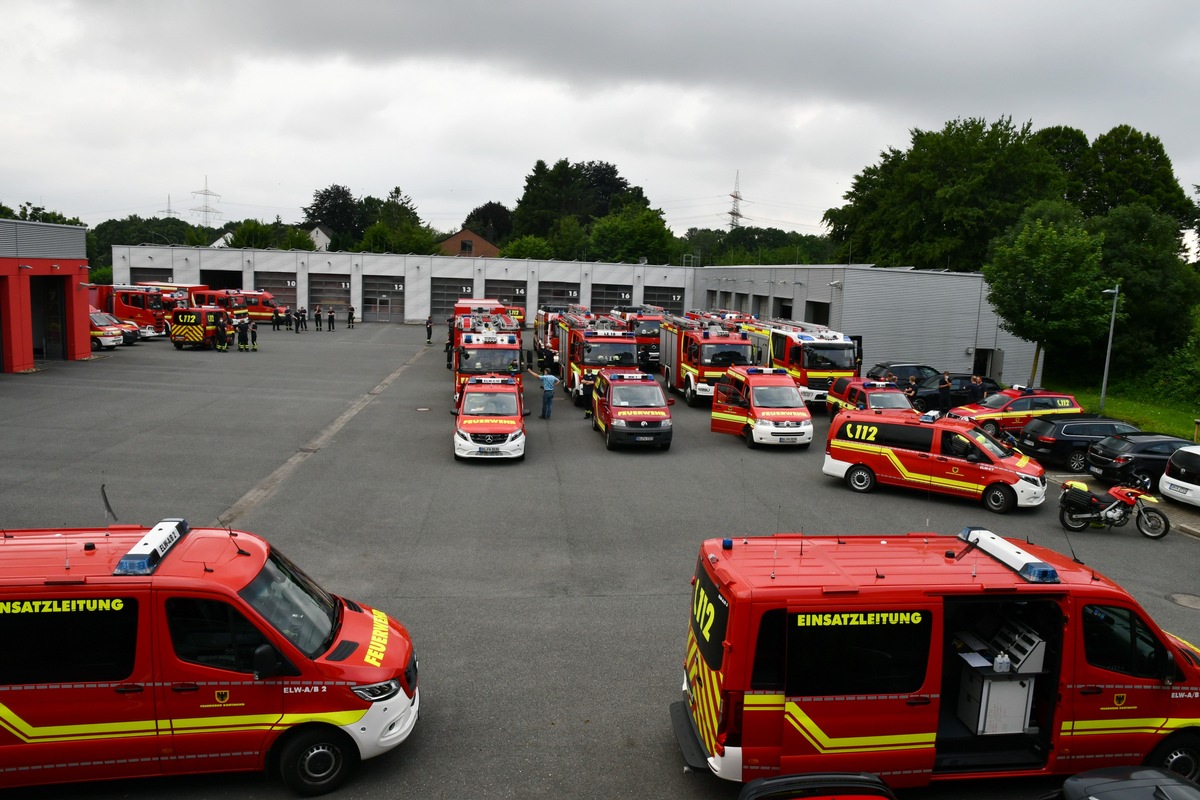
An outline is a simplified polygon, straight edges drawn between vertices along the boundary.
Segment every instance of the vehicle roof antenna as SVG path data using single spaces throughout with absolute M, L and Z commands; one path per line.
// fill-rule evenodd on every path
M 221 520 L 219 516 L 217 518 L 218 523 L 221 527 L 225 527 L 230 538 L 230 541 L 234 543 L 235 545 L 237 555 L 246 556 L 250 556 L 251 554 L 234 541 L 238 536 L 237 532 L 233 531 L 229 525 Z
M 110 503 L 106 493 L 106 484 L 101 484 L 101 494 L 105 512 L 105 523 L 107 527 L 109 515 L 111 516 L 113 523 L 119 521 L 117 516 Z
M 1073 549 L 1073 546 L 1069 536 L 1065 528 L 1063 530 L 1063 537 L 1067 544 L 1074 562 L 1082 565 L 1085 563 L 1078 557 Z

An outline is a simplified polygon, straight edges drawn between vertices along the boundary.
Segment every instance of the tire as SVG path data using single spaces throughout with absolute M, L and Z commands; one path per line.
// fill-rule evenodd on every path
M 871 492 L 876 487 L 876 479 L 874 474 L 868 467 L 861 465 L 854 465 L 846 473 L 844 478 L 847 485 L 852 491 L 863 493 Z
M 1086 450 L 1073 450 L 1067 457 L 1064 464 L 1066 469 L 1073 473 L 1081 473 L 1087 471 L 1087 465 Z
M 1151 476 L 1147 473 L 1141 470 L 1136 470 L 1131 473 L 1130 479 L 1131 483 L 1148 492 L 1152 489 L 1153 482 Z
M 288 787 L 298 794 L 306 796 L 314 796 L 331 792 L 340 786 L 357 763 L 357 751 L 345 735 L 335 729 L 315 728 L 300 732 L 282 746 L 278 759 L 278 767 L 281 778 Z
M 611 451 L 616 449 L 616 444 L 613 439 L 611 434 L 612 428 L 610 425 L 605 431 L 605 443 L 606 449 Z
M 923 399 L 916 398 L 912 401 L 912 405 L 914 409 L 921 413 L 928 411 L 928 406 L 927 402 Z
M 690 407 L 696 407 L 698 403 L 697 398 L 697 394 L 690 382 L 685 386 L 684 393 L 684 397 L 686 404 Z
M 1142 535 L 1152 539 L 1161 539 L 1170 531 L 1170 524 L 1168 518 L 1160 510 L 1142 507 L 1138 512 L 1136 520 L 1137 528 Z
M 1189 732 L 1183 732 L 1170 737 L 1152 751 L 1147 760 L 1147 765 L 1161 767 L 1195 782 L 1200 779 L 1200 736 Z
M 993 484 L 985 489 L 982 498 L 985 506 L 989 511 L 1001 514 L 1008 513 L 1016 504 L 1016 495 L 1009 486 L 1002 484 Z
M 1060 523 L 1064 529 L 1074 532 L 1079 532 L 1088 528 L 1091 523 L 1090 517 L 1086 515 L 1072 515 L 1069 509 L 1065 508 L 1061 508 L 1059 514 L 1059 519 Z
M 752 428 L 746 426 L 743 430 L 743 439 L 746 445 L 750 449 L 756 449 L 758 444 L 754 441 Z
M 184 346 L 182 342 L 174 342 L 172 343 L 174 347 L 174 348 L 178 350 L 182 350 Z
M 980 426 L 985 432 L 994 437 L 998 435 L 999 431 L 999 427 L 997 423 L 989 420 L 984 422 Z
M 98 343 L 97 339 L 93 338 L 91 340 L 91 350 L 95 352 L 95 351 L 99 351 L 100 347 L 99 343 Z

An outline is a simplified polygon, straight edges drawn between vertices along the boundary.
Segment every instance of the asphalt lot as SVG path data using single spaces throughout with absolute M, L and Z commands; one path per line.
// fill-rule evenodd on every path
M 97 526 L 105 521 L 101 484 L 122 524 L 182 515 L 194 525 L 223 523 L 266 536 L 332 591 L 383 608 L 410 627 L 421 663 L 422 718 L 408 743 L 365 765 L 337 797 L 735 798 L 739 787 L 684 770 L 666 710 L 679 695 L 693 563 L 702 538 L 792 532 L 885 535 L 908 531 L 952 533 L 972 524 L 1067 551 L 1125 585 L 1164 628 L 1200 642 L 1200 612 L 1172 601 L 1172 594 L 1200 595 L 1196 569 L 1200 541 L 1175 532 L 1156 542 L 1127 529 L 1080 533 L 1067 540 L 1058 523 L 1053 487 L 1046 505 L 998 517 L 975 503 L 890 489 L 859 496 L 819 473 L 827 421 L 818 414 L 816 443 L 807 451 L 749 450 L 737 438 L 710 434 L 708 411 L 676 402 L 674 445 L 670 451 L 611 451 L 560 392 L 550 421 L 537 419 L 541 388 L 529 382 L 530 438 L 524 463 L 455 463 L 452 457 L 451 383 L 440 345 L 425 347 L 423 326 L 359 325 L 354 329 L 296 334 L 262 327 L 259 353 L 176 351 L 165 341 L 123 347 L 87 362 L 52 362 L 37 374 L 0 376 L 0 527 Z M 71 789 L 71 795 L 90 798 L 290 797 L 284 787 L 257 774 L 95 784 Z M 961 783 L 903 794 L 903 798 L 1033 798 L 1054 783 L 994 781 L 965 788 Z M 1173 503 L 1165 508 L 1176 528 L 1197 516 Z M 0 796 L 62 797 L 62 786 Z

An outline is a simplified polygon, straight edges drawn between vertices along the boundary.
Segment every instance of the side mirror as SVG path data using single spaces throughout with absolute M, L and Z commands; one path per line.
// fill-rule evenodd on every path
M 264 643 L 256 648 L 253 655 L 254 678 L 260 680 L 271 677 L 279 673 L 282 663 L 275 649 L 269 644 Z
M 1169 649 L 1165 651 L 1165 660 L 1162 678 L 1164 685 L 1169 686 L 1173 685 L 1176 672 L 1175 660 L 1174 653 Z
M 672 407 L 675 403 L 675 398 L 673 397 L 668 397 L 667 400 L 667 405 Z

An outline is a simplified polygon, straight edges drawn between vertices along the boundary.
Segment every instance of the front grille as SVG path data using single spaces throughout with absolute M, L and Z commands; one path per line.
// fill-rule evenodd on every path
M 804 422 L 799 420 L 791 420 L 787 421 L 775 421 L 771 423 L 773 428 L 799 428 L 804 426 Z
M 508 439 L 509 435 L 505 433 L 483 434 L 473 434 L 471 436 L 471 443 L 483 445 L 497 445 L 505 443 Z
M 661 427 L 661 421 L 653 420 L 648 420 L 644 421 L 627 421 L 626 424 L 629 430 L 634 431 L 641 429 L 657 429 Z

